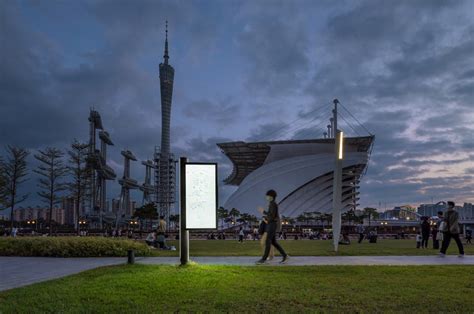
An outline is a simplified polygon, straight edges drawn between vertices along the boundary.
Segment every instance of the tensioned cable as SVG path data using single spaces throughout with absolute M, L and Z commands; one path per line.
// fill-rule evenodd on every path
M 340 103 L 339 103 L 344 110 L 359 124 L 368 134 L 369 132 L 369 135 L 374 135 L 361 123 L 360 122 L 353 114 L 352 116 L 352 113 L 346 108 L 345 107 L 345 106 Z
M 292 122 L 286 126 L 270 134 L 271 136 L 266 137 L 270 139 L 271 139 L 279 136 L 282 132 L 289 133 L 293 132 L 299 129 L 300 128 L 304 127 L 309 123 L 310 123 L 319 118 L 318 116 L 314 117 L 310 120 L 303 124 L 296 124 Z M 317 108 L 317 110 L 313 110 L 311 113 L 315 114 L 322 109 L 324 109 L 324 106 Z M 296 120 L 295 121 L 301 120 L 304 118 L 303 117 Z
M 312 126 L 306 130 L 299 136 L 304 135 L 305 135 L 309 133 L 317 133 L 317 131 L 321 131 L 321 125 L 327 122 L 327 121 L 323 119 L 316 125 L 314 127 Z M 323 127 L 322 129 L 323 131 L 322 133 L 327 130 Z M 293 132 L 293 136 L 295 135 Z M 315 120 L 317 119 L 312 119 Z
M 351 125 L 352 124 L 348 122 L 340 112 L 338 112 L 338 116 L 342 118 L 346 123 L 356 134 L 356 135 L 361 136 L 361 134 Z
M 286 125 L 291 125 L 298 121 L 306 118 L 308 114 L 314 113 L 319 110 L 325 107 L 326 106 L 328 106 L 328 104 L 323 104 L 323 105 L 317 108 L 312 110 L 309 112 L 305 114 L 305 116 L 298 118 L 282 127 L 276 130 L 259 137 L 257 141 L 260 141 L 265 138 L 278 132 L 280 132 L 288 126 Z
M 286 135 L 293 134 L 308 127 L 313 122 L 320 119 L 320 117 L 314 117 L 314 118 L 308 121 L 304 124 L 302 125 L 298 125 L 290 128 L 286 130 L 285 130 Z M 322 121 L 324 121 L 323 119 Z

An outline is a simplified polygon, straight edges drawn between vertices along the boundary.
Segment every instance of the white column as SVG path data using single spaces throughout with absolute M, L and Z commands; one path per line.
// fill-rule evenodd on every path
M 333 241 L 334 251 L 337 252 L 341 229 L 341 212 L 342 206 L 341 202 L 342 192 L 342 172 L 343 150 L 343 132 L 339 131 L 336 131 L 335 136 L 335 163 L 333 183 L 333 214 L 332 221 L 333 237 Z

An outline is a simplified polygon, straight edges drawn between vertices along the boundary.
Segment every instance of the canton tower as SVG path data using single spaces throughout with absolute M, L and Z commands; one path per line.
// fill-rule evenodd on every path
M 173 207 L 175 200 L 175 159 L 173 155 L 170 151 L 170 121 L 172 98 L 174 74 L 174 68 L 168 62 L 169 58 L 168 51 L 168 26 L 166 21 L 166 35 L 165 39 L 164 62 L 159 64 L 159 70 L 162 116 L 161 146 L 159 150 L 155 150 L 155 176 L 157 192 L 156 195 L 156 201 L 158 205 L 159 214 L 164 216 L 167 221 L 169 220 L 170 209 Z

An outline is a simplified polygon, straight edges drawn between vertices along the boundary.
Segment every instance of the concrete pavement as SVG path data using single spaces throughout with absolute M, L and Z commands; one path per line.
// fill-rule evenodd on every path
M 78 273 L 87 270 L 105 266 L 120 264 L 126 262 L 126 258 L 61 258 L 39 257 L 8 257 L 0 256 L 0 291 L 6 290 L 48 280 L 59 278 Z
M 87 270 L 105 266 L 123 264 L 127 261 L 126 257 L 82 258 L 59 258 L 37 257 L 0 257 L 0 291 L 58 278 L 78 273 Z M 455 254 L 447 257 L 429 256 L 299 256 L 291 257 L 286 266 L 355 265 L 460 265 L 474 265 L 474 256 L 457 257 Z M 216 257 L 191 257 L 191 260 L 199 264 L 214 265 L 224 265 L 255 266 L 256 256 L 220 256 Z M 162 264 L 171 265 L 176 265 L 180 262 L 178 257 L 137 257 L 136 262 L 141 264 L 156 265 Z M 266 265 L 285 266 L 279 264 L 280 258 L 276 257 Z M 257 267 L 267 267 L 264 264 Z

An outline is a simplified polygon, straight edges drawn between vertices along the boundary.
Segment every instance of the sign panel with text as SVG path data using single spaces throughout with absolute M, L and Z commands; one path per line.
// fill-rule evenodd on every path
M 186 163 L 185 168 L 185 187 L 186 229 L 217 229 L 217 205 L 218 201 L 217 194 L 217 163 Z

